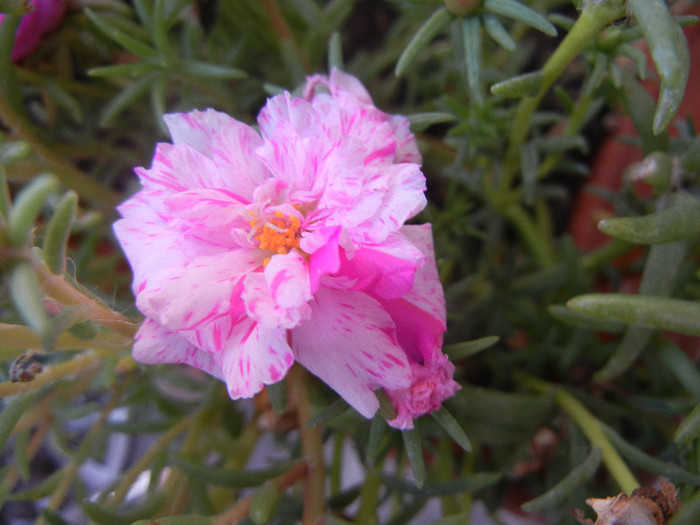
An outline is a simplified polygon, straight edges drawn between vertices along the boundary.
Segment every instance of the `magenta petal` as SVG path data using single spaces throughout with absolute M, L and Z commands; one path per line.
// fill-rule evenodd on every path
M 34 9 L 23 16 L 18 26 L 12 51 L 12 60 L 16 62 L 25 58 L 31 54 L 40 44 L 42 36 L 56 28 L 61 22 L 65 16 L 66 8 L 66 2 L 63 0 L 33 0 L 32 4 Z M 0 15 L 0 22 L 1 20 L 3 15 Z
M 343 258 L 340 274 L 345 277 L 353 279 L 357 282 L 352 288 L 358 290 L 365 290 L 374 295 L 389 298 L 401 297 L 411 290 L 413 286 L 415 273 L 423 263 L 425 256 L 413 243 L 400 233 L 396 233 L 389 236 L 382 244 L 374 246 L 368 245 L 357 251 L 352 259 Z
M 380 388 L 391 389 L 408 388 L 411 380 L 411 370 L 405 355 L 396 339 L 393 322 L 377 301 L 360 292 L 332 290 L 321 287 L 312 302 L 312 318 L 294 329 L 292 333 L 292 344 L 297 360 L 310 371 L 325 382 L 365 417 L 372 417 L 380 405 L 373 391 Z
M 228 343 L 221 356 L 221 370 L 231 398 L 235 399 L 252 397 L 262 389 L 264 384 L 274 384 L 283 378 L 295 360 L 288 343 L 285 330 L 265 328 L 253 321 L 247 320 L 236 327 L 236 333 Z
M 400 298 L 376 297 L 389 314 L 396 325 L 398 340 L 412 362 L 422 362 L 433 359 L 441 350 L 443 335 L 446 329 L 446 315 L 443 294 L 434 258 L 430 225 L 404 226 L 401 231 L 425 254 L 425 263 L 417 270 L 411 289 Z
M 339 225 L 332 227 L 328 227 L 317 230 L 310 235 L 301 239 L 301 247 L 306 253 L 310 253 L 309 262 L 309 272 L 311 291 L 314 293 L 318 290 L 320 278 L 324 275 L 333 274 L 337 272 L 340 266 L 339 245 L 339 239 L 342 229 Z
M 413 288 L 402 298 L 441 321 L 445 325 L 446 314 L 444 296 L 436 265 L 431 224 L 407 225 L 400 230 L 426 257 L 424 265 L 419 270 L 416 275 Z
M 413 419 L 434 411 L 440 408 L 444 400 L 452 396 L 461 387 L 453 379 L 454 367 L 443 353 L 424 364 L 412 364 L 413 378 L 409 388 L 400 390 L 388 390 L 388 394 L 398 412 L 397 416 L 388 422 L 391 426 L 402 429 L 413 428 Z

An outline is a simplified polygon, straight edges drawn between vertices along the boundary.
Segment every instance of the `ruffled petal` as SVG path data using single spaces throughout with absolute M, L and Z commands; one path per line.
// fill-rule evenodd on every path
M 318 289 L 320 280 L 322 276 L 338 272 L 340 265 L 340 259 L 339 240 L 342 228 L 337 226 L 320 229 L 301 239 L 300 246 L 303 251 L 310 254 L 309 261 L 309 273 L 311 290 L 314 294 Z
M 113 229 L 131 265 L 134 276 L 132 284 L 134 295 L 138 294 L 149 286 L 159 286 L 166 277 L 161 275 L 168 267 L 180 267 L 186 263 L 186 256 L 182 250 L 177 233 L 169 230 L 164 220 L 153 211 L 146 201 L 150 201 L 147 194 L 141 192 L 121 205 L 118 209 L 124 218 L 113 223 Z
M 399 115 L 392 115 L 389 120 L 389 124 L 394 132 L 397 145 L 394 160 L 397 163 L 416 163 L 420 164 L 422 161 L 422 156 L 419 150 L 414 136 L 410 129 L 410 123 L 406 117 Z
M 453 380 L 454 367 L 445 355 L 441 354 L 434 359 L 422 365 L 412 364 L 413 379 L 409 388 L 400 390 L 388 390 L 387 393 L 398 413 L 396 417 L 388 422 L 391 426 L 401 429 L 414 428 L 413 419 L 434 411 L 440 408 L 444 400 L 452 396 L 460 387 L 458 383 Z
M 439 280 L 432 247 L 431 225 L 420 226 L 406 226 L 401 230 L 425 254 L 425 262 L 416 272 L 411 289 L 401 297 L 395 298 L 375 296 L 389 314 L 396 326 L 398 340 L 411 362 L 422 363 L 434 359 L 440 352 L 444 333 L 446 329 L 446 316 L 443 291 Z
M 167 277 L 160 286 L 146 288 L 137 297 L 137 307 L 146 315 L 156 320 L 160 324 L 172 330 L 185 331 L 200 330 L 206 332 L 209 325 L 220 318 L 236 319 L 244 314 L 245 308 L 240 298 L 242 280 L 246 274 L 261 266 L 262 254 L 254 250 L 235 250 L 211 256 L 198 257 L 189 264 L 179 267 L 170 267 L 163 272 Z M 219 352 L 222 342 L 213 347 L 201 347 L 212 352 Z M 211 334 L 207 334 L 207 341 Z
M 399 232 L 391 234 L 381 245 L 367 245 L 355 252 L 353 259 L 343 257 L 341 266 L 337 274 L 352 279 L 356 282 L 351 288 L 357 290 L 363 290 L 374 295 L 387 298 L 398 298 L 409 292 L 413 286 L 416 271 L 423 264 L 425 256 L 410 240 Z
M 420 225 L 407 225 L 401 228 L 401 232 L 425 255 L 425 262 L 416 274 L 413 288 L 402 298 L 436 318 L 445 326 L 446 313 L 444 295 L 437 268 L 432 233 L 432 229 L 430 223 Z
M 199 181 L 194 185 L 187 185 L 188 188 L 199 187 L 225 188 L 240 195 L 244 199 L 250 200 L 256 187 L 270 176 L 255 155 L 255 149 L 262 143 L 262 139 L 253 128 L 223 113 L 209 109 L 205 111 L 197 111 L 164 115 L 164 119 L 172 137 L 175 147 L 187 146 L 213 162 L 220 169 L 210 170 L 203 174 L 196 170 L 188 175 Z
M 179 232 L 190 241 L 197 243 L 197 250 L 202 254 L 218 253 L 224 250 L 242 247 L 250 249 L 256 248 L 254 243 L 244 235 L 233 236 L 231 231 L 236 229 L 248 232 L 250 217 L 236 195 L 221 189 L 198 189 L 181 192 L 164 199 L 170 228 Z
M 268 327 L 289 329 L 295 327 L 304 319 L 308 318 L 311 312 L 307 302 L 312 298 L 308 268 L 304 257 L 295 249 L 286 254 L 273 255 L 263 272 L 250 273 L 245 278 L 244 289 L 242 297 L 249 316 L 257 322 Z
M 146 319 L 137 332 L 132 352 L 135 360 L 148 364 L 174 363 L 185 364 L 192 366 L 210 374 L 219 379 L 223 379 L 218 360 L 215 355 L 201 350 L 177 334 L 164 328 L 151 319 Z
M 411 370 L 406 357 L 397 342 L 393 322 L 377 301 L 360 292 L 331 290 L 321 287 L 311 303 L 313 317 L 292 330 L 292 344 L 297 361 L 325 382 L 365 417 L 372 417 L 380 405 L 373 391 L 380 388 L 389 389 L 407 388 L 411 381 Z
M 250 398 L 261 390 L 264 384 L 274 384 L 283 378 L 294 361 L 294 357 L 287 341 L 286 331 L 282 329 L 266 328 L 251 320 L 246 320 L 236 327 L 236 332 L 229 342 L 221 355 L 221 371 L 232 399 L 245 398 Z

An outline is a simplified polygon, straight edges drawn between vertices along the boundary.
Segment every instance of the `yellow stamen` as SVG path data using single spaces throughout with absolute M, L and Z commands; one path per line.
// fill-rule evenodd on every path
M 258 241 L 260 249 L 269 250 L 278 254 L 284 254 L 289 252 L 293 248 L 299 248 L 300 244 L 299 241 L 301 221 L 298 216 L 288 216 L 279 210 L 274 212 L 274 219 L 269 220 L 258 220 L 255 214 L 250 212 L 257 219 L 249 221 L 250 228 L 257 230 L 258 233 L 253 237 Z M 269 256 L 263 262 L 263 266 L 267 265 L 269 261 Z

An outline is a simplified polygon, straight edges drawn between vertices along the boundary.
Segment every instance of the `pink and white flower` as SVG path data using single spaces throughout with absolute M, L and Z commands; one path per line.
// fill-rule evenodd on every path
M 454 368 L 440 351 L 445 325 L 444 299 L 436 268 L 430 227 L 403 224 L 425 206 L 425 179 L 419 167 L 420 155 L 406 119 L 379 111 L 358 79 L 334 69 L 330 76 L 310 76 L 301 98 L 293 98 L 287 93 L 271 98 L 258 116 L 259 131 L 212 109 L 165 116 L 174 144 L 158 143 L 151 169 L 135 169 L 144 188 L 118 208 L 123 217 L 113 226 L 133 269 L 136 304 L 147 318 L 138 332 L 133 352 L 136 359 L 146 363 L 187 363 L 224 380 L 233 399 L 253 396 L 266 385 L 281 380 L 295 360 L 322 379 L 365 417 L 372 417 L 380 406 L 374 391 L 384 388 L 399 414 L 390 424 L 400 428 L 412 428 L 412 419 L 437 408 L 459 388 L 452 378 Z

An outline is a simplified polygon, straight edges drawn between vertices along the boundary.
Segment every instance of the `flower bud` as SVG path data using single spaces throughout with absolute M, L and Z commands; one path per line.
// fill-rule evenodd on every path
M 450 13 L 456 16 L 467 16 L 475 13 L 480 6 L 481 6 L 482 0 L 444 0 L 445 6 Z

